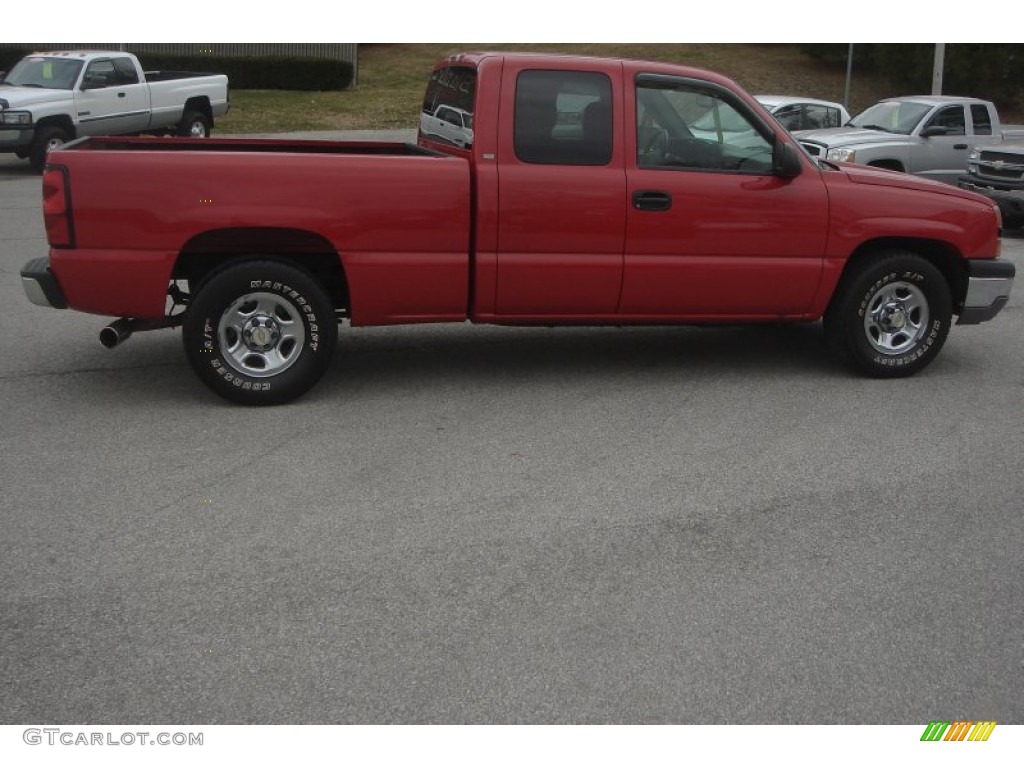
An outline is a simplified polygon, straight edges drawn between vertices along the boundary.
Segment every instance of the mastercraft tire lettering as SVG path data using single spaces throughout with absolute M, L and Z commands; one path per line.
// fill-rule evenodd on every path
M 890 250 L 874 255 L 855 265 L 842 281 L 824 319 L 826 340 L 835 355 L 866 375 L 883 378 L 908 376 L 924 368 L 934 359 L 945 342 L 952 321 L 952 300 L 948 282 L 935 266 L 920 256 L 906 251 Z
M 337 340 L 337 326 L 331 302 L 314 277 L 300 268 L 279 261 L 259 260 L 236 263 L 214 273 L 201 284 L 183 323 L 183 337 L 187 358 L 200 379 L 216 393 L 229 400 L 248 405 L 272 405 L 287 402 L 301 395 L 314 385 L 328 367 Z

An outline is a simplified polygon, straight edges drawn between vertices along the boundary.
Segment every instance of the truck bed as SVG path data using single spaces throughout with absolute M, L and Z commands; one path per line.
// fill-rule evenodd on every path
M 150 319 L 164 315 L 165 289 L 179 258 L 213 261 L 226 253 L 267 254 L 283 248 L 341 259 L 353 301 L 344 308 L 353 325 L 464 320 L 468 310 L 470 230 L 470 173 L 468 160 L 399 142 L 334 142 L 262 139 L 173 139 L 153 137 L 101 137 L 72 142 L 50 153 L 49 165 L 65 168 L 76 214 L 74 248 L 54 250 L 50 265 L 59 280 L 69 286 L 67 298 L 72 309 Z

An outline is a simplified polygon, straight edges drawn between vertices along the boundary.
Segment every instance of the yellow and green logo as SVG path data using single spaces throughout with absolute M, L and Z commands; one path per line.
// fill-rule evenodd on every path
M 925 741 L 987 741 L 997 724 L 995 721 L 931 721 L 926 728 L 920 740 Z

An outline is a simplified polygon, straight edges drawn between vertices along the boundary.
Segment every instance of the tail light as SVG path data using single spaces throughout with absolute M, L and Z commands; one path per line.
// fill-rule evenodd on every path
M 42 178 L 43 203 L 43 213 L 48 242 L 53 248 L 74 248 L 74 232 L 71 211 L 70 191 L 67 168 L 63 166 L 47 165 Z

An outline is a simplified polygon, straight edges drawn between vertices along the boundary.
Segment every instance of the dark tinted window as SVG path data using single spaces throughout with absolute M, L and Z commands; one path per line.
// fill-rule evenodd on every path
M 113 60 L 114 73 L 117 84 L 123 85 L 138 84 L 138 76 L 135 68 L 132 62 L 129 58 L 118 58 Z
M 943 127 L 947 129 L 947 135 L 965 135 L 966 129 L 964 110 L 962 106 L 958 105 L 944 108 L 934 115 L 929 122 L 928 127 Z
M 974 129 L 974 133 L 978 135 L 992 135 L 992 129 L 991 118 L 987 106 L 982 104 L 971 104 L 971 112 Z
M 115 84 L 115 75 L 113 62 L 109 59 L 95 60 L 88 65 L 83 80 L 83 85 L 94 88 L 99 87 L 106 87 Z
M 578 165 L 607 165 L 612 158 L 612 103 L 610 79 L 605 75 L 597 73 L 544 70 L 531 70 L 520 73 L 517 82 L 514 127 L 514 144 L 517 157 L 527 163 Z

